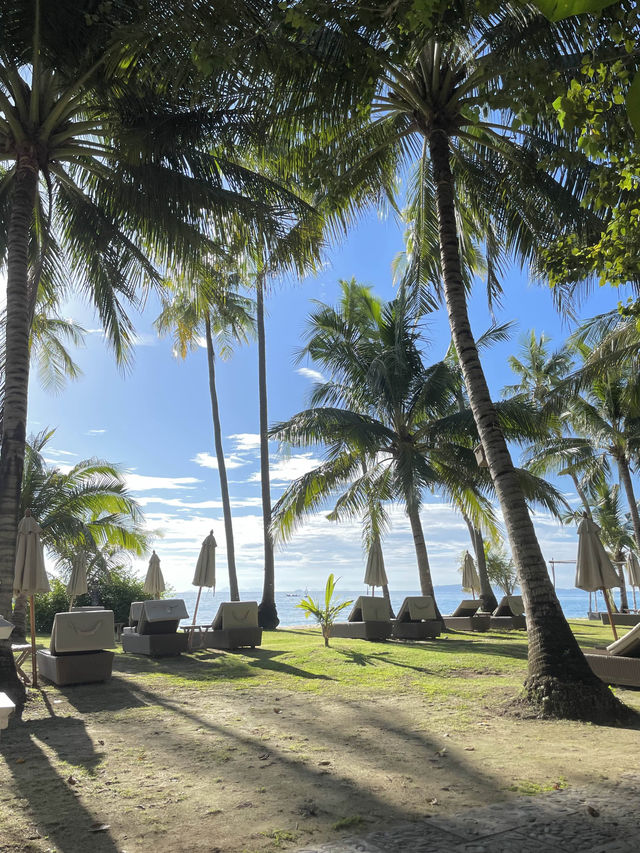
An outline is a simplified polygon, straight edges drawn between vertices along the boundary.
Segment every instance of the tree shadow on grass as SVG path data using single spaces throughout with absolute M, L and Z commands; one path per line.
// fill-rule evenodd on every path
M 346 658 L 347 663 L 354 664 L 362 667 L 369 666 L 375 666 L 379 663 L 410 669 L 414 671 L 429 675 L 433 675 L 438 674 L 431 670 L 425 667 L 415 666 L 395 660 L 391 656 L 393 652 L 385 651 L 367 653 L 333 647 L 336 652 Z
M 335 681 L 335 679 L 322 673 L 315 673 L 274 659 L 286 653 L 287 652 L 262 649 L 256 649 L 252 650 L 244 650 L 245 657 L 254 658 L 251 667 L 295 676 L 299 678 L 315 680 Z
M 11 730 L 10 737 L 4 737 L 0 745 L 0 750 L 12 775 L 16 793 L 27 805 L 25 811 L 42 836 L 48 837 L 60 853 L 76 853 L 80 850 L 90 850 L 94 853 L 118 853 L 118 849 L 109 831 L 91 831 L 103 823 L 98 815 L 87 808 L 78 797 L 77 781 L 73 775 L 64 778 L 53 765 L 47 754 L 48 749 L 53 750 L 60 761 L 92 773 L 101 761 L 101 754 L 96 752 L 82 720 L 76 717 L 52 717 L 24 722 Z

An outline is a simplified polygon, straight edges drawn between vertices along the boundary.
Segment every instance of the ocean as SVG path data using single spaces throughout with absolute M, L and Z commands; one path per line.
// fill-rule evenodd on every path
M 305 619 L 304 612 L 296 607 L 305 593 L 304 589 L 276 592 L 276 603 L 281 626 L 300 626 L 314 624 L 312 619 Z M 556 593 L 566 616 L 572 618 L 584 618 L 588 617 L 589 601 L 589 593 L 576 589 L 557 589 Z M 197 620 L 198 624 L 206 624 L 212 620 L 221 602 L 229 600 L 228 591 L 224 590 L 213 595 L 211 589 L 203 589 L 198 610 Z M 472 597 L 455 585 L 435 586 L 436 599 L 442 614 L 449 614 L 455 609 L 462 599 Z M 184 599 L 190 616 L 190 620 L 183 620 L 183 624 L 191 621 L 197 595 L 197 589 L 193 588 L 182 592 L 177 592 L 174 597 Z M 406 596 L 419 595 L 419 591 L 413 590 L 390 591 L 392 604 L 396 613 Z M 339 601 L 355 599 L 360 595 L 366 594 L 366 589 L 352 590 L 343 590 L 338 588 L 334 596 L 335 600 Z M 260 601 L 262 596 L 261 590 L 245 591 L 241 589 L 241 599 Z M 309 594 L 316 600 L 324 601 L 324 590 L 308 589 Z M 598 593 L 598 610 L 605 609 L 602 596 Z M 496 590 L 496 597 L 500 600 L 502 593 Z M 630 605 L 633 599 L 629 590 Z M 375 594 L 381 595 L 378 589 Z

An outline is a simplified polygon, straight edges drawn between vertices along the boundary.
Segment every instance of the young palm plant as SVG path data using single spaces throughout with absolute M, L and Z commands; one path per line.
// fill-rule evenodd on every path
M 246 343 L 255 332 L 254 305 L 252 301 L 235 290 L 239 277 L 226 263 L 213 261 L 207 264 L 203 263 L 201 271 L 191 276 L 184 275 L 165 281 L 162 311 L 154 324 L 160 334 L 173 333 L 175 357 L 185 358 L 188 352 L 199 348 L 201 339 L 205 339 L 215 447 L 223 511 L 231 601 L 240 601 L 237 574 L 231 505 L 223 444 L 219 402 L 216 386 L 216 357 L 227 358 L 231 356 L 234 344 Z
M 325 598 L 324 603 L 314 600 L 310 595 L 303 598 L 300 603 L 296 606 L 304 611 L 306 619 L 310 616 L 314 618 L 321 627 L 325 647 L 329 647 L 329 642 L 331 635 L 331 630 L 336 618 L 341 612 L 353 603 L 351 600 L 340 602 L 333 602 L 336 581 L 333 574 L 330 574 L 327 580 L 325 591 Z

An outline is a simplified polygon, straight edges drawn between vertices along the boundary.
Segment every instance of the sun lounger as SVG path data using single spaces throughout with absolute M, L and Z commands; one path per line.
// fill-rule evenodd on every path
M 441 620 L 437 619 L 434 599 L 430 596 L 415 596 L 405 598 L 398 612 L 396 619 L 392 621 L 392 638 L 397 639 L 403 639 L 420 640 L 440 636 L 442 624 Z
M 57 613 L 54 618 L 49 650 L 38 650 L 37 655 L 38 672 L 45 678 L 58 685 L 64 685 L 108 681 L 111 677 L 114 654 L 111 650 L 115 645 L 114 634 L 114 615 L 112 610 L 99 610 L 77 611 Z
M 476 599 L 466 599 L 461 602 L 453 613 L 449 616 L 443 616 L 444 620 L 445 628 L 449 630 L 466 631 L 478 631 L 483 632 L 489 630 L 490 618 L 490 614 L 478 614 L 481 602 Z
M 640 624 L 640 614 L 636 613 L 613 613 L 613 624 L 617 626 L 630 627 Z M 610 624 L 609 614 L 605 611 L 599 615 L 603 624 L 608 625 Z
M 189 617 L 184 601 L 180 599 L 164 599 L 132 603 L 130 607 L 130 627 L 124 628 L 121 637 L 124 652 L 155 657 L 179 655 L 187 650 L 187 635 L 178 631 L 179 621 Z
M 594 673 L 606 683 L 625 686 L 640 687 L 640 624 L 634 627 L 625 635 L 604 649 L 594 649 L 585 654 L 586 659 Z
M 348 622 L 334 624 L 331 629 L 331 637 L 384 641 L 391 636 L 392 626 L 389 616 L 389 608 L 386 600 L 382 597 L 360 596 L 356 601 L 348 618 Z
M 243 647 L 255 648 L 261 644 L 262 636 L 262 631 L 258 623 L 258 604 L 254 600 L 245 602 L 227 602 L 221 603 L 214 619 L 210 625 L 184 626 L 185 636 L 191 636 L 190 648 L 194 650 L 210 648 L 219 649 L 233 649 Z
M 490 630 L 506 630 L 517 629 L 526 630 L 526 618 L 524 612 L 524 607 L 522 596 L 512 596 L 503 596 L 498 606 L 491 615 L 490 622 Z

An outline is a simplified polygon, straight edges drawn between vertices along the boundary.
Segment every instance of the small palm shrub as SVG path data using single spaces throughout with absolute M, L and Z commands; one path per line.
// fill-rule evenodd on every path
M 309 595 L 302 599 L 300 603 L 296 606 L 305 612 L 305 619 L 312 615 L 321 627 L 324 640 L 325 647 L 329 647 L 329 641 L 331 634 L 331 628 L 338 614 L 353 603 L 352 600 L 340 602 L 332 602 L 336 581 L 333 574 L 330 574 L 326 582 L 324 606 L 319 602 L 317 602 Z

